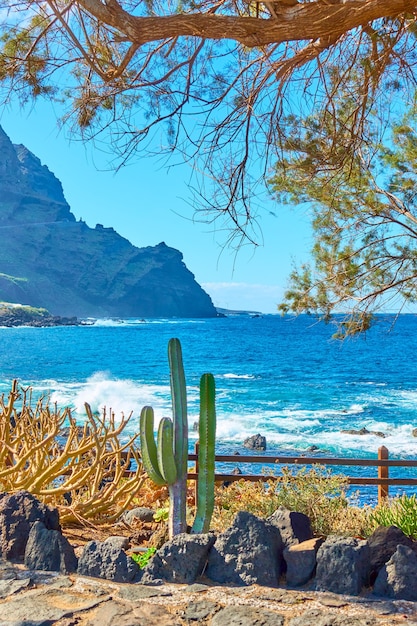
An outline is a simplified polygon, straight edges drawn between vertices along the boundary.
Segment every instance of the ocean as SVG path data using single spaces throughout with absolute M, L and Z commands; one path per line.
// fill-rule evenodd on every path
M 190 447 L 197 436 L 192 427 L 198 418 L 198 384 L 201 373 L 212 372 L 216 380 L 217 448 L 218 453 L 246 453 L 242 443 L 246 437 L 259 433 L 267 438 L 267 453 L 285 455 L 307 454 L 313 445 L 318 455 L 375 458 L 379 446 L 386 445 L 392 458 L 417 458 L 417 438 L 411 433 L 417 426 L 417 316 L 401 314 L 395 322 L 394 316 L 380 316 L 376 326 L 364 336 L 342 342 L 332 339 L 335 326 L 318 323 L 312 317 L 244 316 L 195 320 L 150 319 L 99 320 L 92 326 L 40 328 L 0 328 L 0 391 L 7 395 L 15 378 L 24 387 L 32 386 L 34 397 L 47 394 L 59 406 L 71 406 L 75 417 L 82 423 L 85 401 L 95 410 L 112 409 L 116 417 L 133 412 L 130 431 L 137 431 L 141 407 L 151 404 L 154 408 L 157 419 L 170 413 L 169 371 L 167 359 L 167 344 L 170 337 L 178 337 L 182 344 L 189 403 Z M 361 435 L 345 434 L 340 431 L 361 428 L 385 434 L 384 438 L 374 434 Z M 368 467 L 367 474 L 377 471 Z

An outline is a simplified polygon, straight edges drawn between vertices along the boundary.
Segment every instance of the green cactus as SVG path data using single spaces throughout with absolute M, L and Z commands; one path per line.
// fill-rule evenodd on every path
M 180 343 L 178 339 L 170 339 L 168 346 L 168 353 L 173 412 L 173 420 L 163 417 L 158 427 L 157 444 L 154 439 L 154 413 L 152 407 L 143 407 L 140 418 L 140 433 L 143 464 L 150 478 L 158 485 L 166 484 L 169 490 L 170 502 L 168 525 L 170 537 L 186 531 L 186 506 L 188 450 L 188 429 L 186 387 Z M 199 465 L 199 476 L 197 502 L 197 512 L 192 532 L 196 533 L 208 531 L 214 505 L 214 468 L 216 419 L 215 410 L 215 392 L 214 379 L 211 374 L 204 374 L 201 378 L 200 386 Z
M 214 507 L 214 485 L 215 463 L 215 438 L 216 424 L 215 401 L 215 384 L 213 374 L 203 374 L 200 381 L 200 408 L 199 431 L 198 468 L 198 480 L 197 505 L 196 515 L 191 533 L 201 533 L 208 532 L 211 519 Z

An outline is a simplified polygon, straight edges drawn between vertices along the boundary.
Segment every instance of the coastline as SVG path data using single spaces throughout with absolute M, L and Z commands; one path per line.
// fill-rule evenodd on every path
M 22 326 L 35 327 L 70 326 L 75 326 L 84 325 L 84 322 L 76 317 L 65 317 L 52 315 L 48 310 L 25 305 L 0 302 L 0 326 L 10 328 Z

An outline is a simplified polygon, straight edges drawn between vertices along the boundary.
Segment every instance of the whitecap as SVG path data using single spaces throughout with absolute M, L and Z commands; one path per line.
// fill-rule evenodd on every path
M 255 379 L 255 376 L 251 374 L 241 374 L 228 373 L 218 376 L 218 378 L 231 379 Z

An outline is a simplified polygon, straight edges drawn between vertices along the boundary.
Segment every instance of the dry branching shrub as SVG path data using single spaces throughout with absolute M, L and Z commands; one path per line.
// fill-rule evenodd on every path
M 268 517 L 280 506 L 306 514 L 310 519 L 314 535 L 326 535 L 335 534 L 349 536 L 367 536 L 371 531 L 368 508 L 351 507 L 345 493 L 348 484 L 345 476 L 333 473 L 319 466 L 315 466 L 310 469 L 304 467 L 293 471 L 284 466 L 281 477 L 271 476 L 267 482 L 252 482 L 241 480 L 233 483 L 227 487 L 216 487 L 215 510 L 211 526 L 217 530 L 222 530 L 230 526 L 237 512 L 243 510 L 248 511 L 262 518 Z
M 69 408 L 61 409 L 50 405 L 48 399 L 42 398 L 33 404 L 31 389 L 20 390 L 15 380 L 7 401 L 3 394 L 0 398 L 0 489 L 9 493 L 25 490 L 35 495 L 42 501 L 59 509 L 61 524 L 99 525 L 113 523 L 137 496 L 145 479 L 145 473 L 142 467 L 139 450 L 135 445 L 138 435 L 129 438 L 121 437 L 132 416 L 123 417 L 117 425 L 113 412 L 107 417 L 105 409 L 101 417 L 93 416 L 89 404 L 85 404 L 87 416 L 84 426 L 78 426 Z M 126 472 L 133 460 L 135 468 L 132 472 Z

